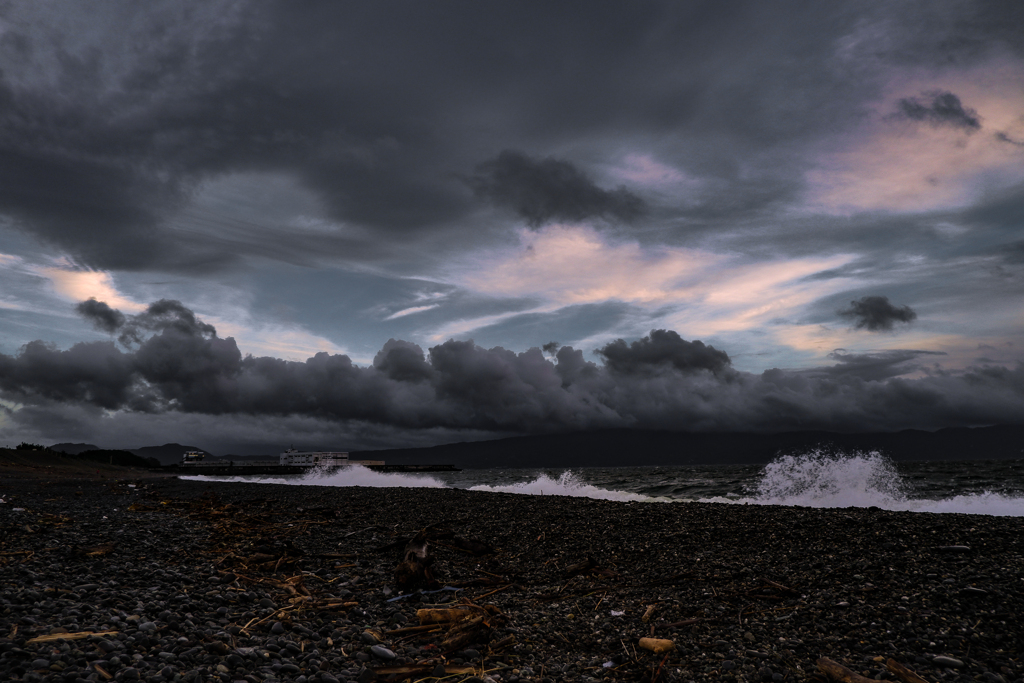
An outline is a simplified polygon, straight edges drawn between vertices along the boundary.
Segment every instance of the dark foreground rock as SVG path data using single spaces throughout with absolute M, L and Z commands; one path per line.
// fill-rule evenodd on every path
M 819 679 L 814 662 L 824 655 L 871 679 L 891 679 L 884 662 L 891 657 L 930 681 L 1013 683 L 1024 676 L 1022 521 L 1015 518 L 695 504 L 642 504 L 431 489 L 329 488 L 158 480 L 102 483 L 7 481 L 0 487 L 0 681 L 266 681 L 481 680 L 508 681 L 619 680 L 792 682 Z M 453 590 L 399 595 L 394 570 L 410 541 L 423 530 L 433 558 L 427 575 Z M 420 627 L 417 610 L 450 608 L 462 604 L 474 615 L 459 626 Z M 658 654 L 640 647 L 641 637 L 672 641 L 674 648 Z

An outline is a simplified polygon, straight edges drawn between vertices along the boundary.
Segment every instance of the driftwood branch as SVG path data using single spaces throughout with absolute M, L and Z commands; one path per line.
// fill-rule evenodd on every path
M 891 658 L 886 661 L 886 666 L 888 670 L 905 683 L 929 683 L 913 671 Z
M 867 678 L 856 673 L 844 666 L 828 658 L 822 657 L 817 660 L 816 664 L 818 668 L 830 678 L 841 683 L 876 683 L 873 679 Z

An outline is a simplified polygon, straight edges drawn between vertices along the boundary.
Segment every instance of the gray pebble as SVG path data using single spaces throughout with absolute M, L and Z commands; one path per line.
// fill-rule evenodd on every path
M 938 666 L 954 668 L 961 668 L 965 665 L 963 661 L 951 657 L 943 656 L 937 656 L 932 659 L 932 663 Z
M 371 646 L 371 653 L 375 656 L 385 661 L 390 661 L 395 659 L 396 657 L 395 653 L 389 649 L 379 645 Z

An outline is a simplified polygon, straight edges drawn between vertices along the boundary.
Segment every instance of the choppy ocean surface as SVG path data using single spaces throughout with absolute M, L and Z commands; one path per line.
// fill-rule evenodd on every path
M 326 486 L 413 487 L 441 487 L 531 495 L 559 495 L 623 501 L 661 502 L 700 501 L 726 504 L 791 505 L 825 508 L 876 506 L 883 509 L 941 513 L 961 513 L 1024 517 L 1024 460 L 894 463 L 878 453 L 831 454 L 811 453 L 781 456 L 767 465 L 550 469 L 467 469 L 460 472 L 420 474 L 377 473 L 357 465 L 330 472 L 315 472 L 291 476 L 182 477 L 196 480 L 239 481 Z

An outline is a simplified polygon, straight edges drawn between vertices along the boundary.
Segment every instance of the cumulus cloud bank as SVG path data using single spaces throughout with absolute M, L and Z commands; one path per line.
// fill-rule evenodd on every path
M 667 330 L 657 330 L 631 343 L 619 339 L 595 350 L 603 364 L 586 359 L 583 350 L 563 345 L 550 357 L 537 347 L 518 354 L 500 347 L 485 349 L 470 341 L 449 340 L 426 350 L 411 342 L 389 339 L 368 367 L 357 366 L 346 355 L 319 353 L 303 362 L 243 355 L 232 338 L 220 338 L 214 329 L 177 301 L 160 300 L 138 315 L 124 315 L 97 301 L 78 306 L 81 313 L 118 337 L 121 341 L 83 342 L 63 351 L 39 340 L 25 345 L 17 355 L 0 355 L 0 398 L 37 416 L 48 407 L 89 406 L 122 413 L 203 415 L 237 419 L 299 417 L 340 424 L 353 420 L 403 430 L 473 430 L 477 433 L 531 433 L 621 427 L 701 431 L 733 430 L 776 431 L 791 429 L 879 430 L 1011 422 L 1024 413 L 1024 367 L 983 366 L 955 374 L 918 364 L 925 352 L 911 351 L 864 354 L 834 353 L 835 366 L 811 371 L 768 370 L 760 375 L 736 371 L 725 352 Z M 19 412 L 8 408 L 8 415 L 16 420 Z

